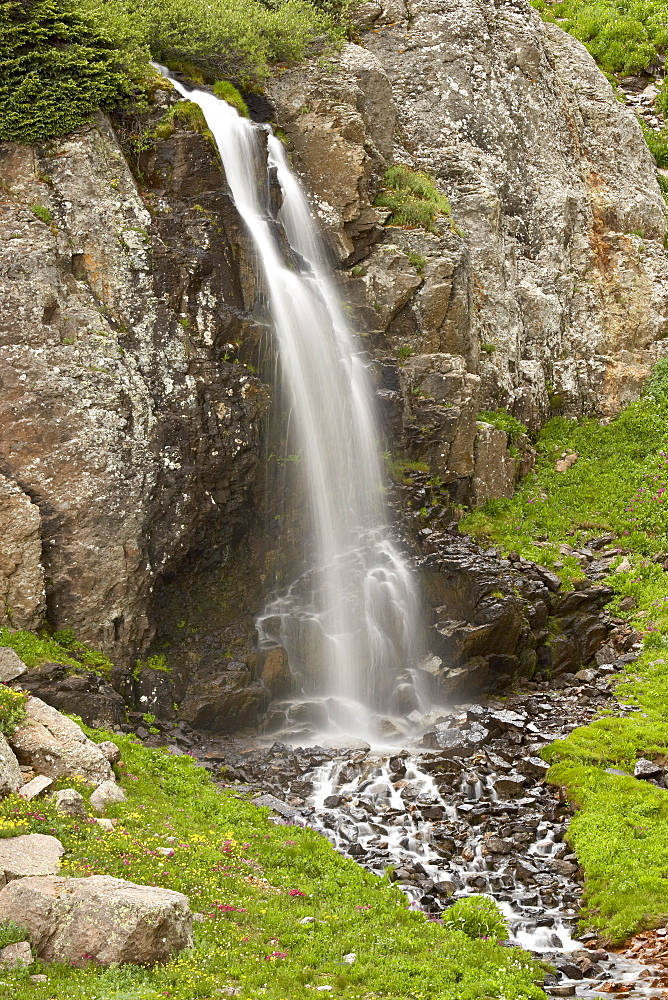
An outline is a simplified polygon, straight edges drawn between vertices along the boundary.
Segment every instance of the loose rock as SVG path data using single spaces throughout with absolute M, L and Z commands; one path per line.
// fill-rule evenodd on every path
M 107 876 L 98 875 L 87 878 L 31 877 L 12 882 L 0 891 L 0 919 L 13 920 L 27 929 L 38 957 L 47 962 L 58 961 L 81 967 L 92 961 L 103 966 L 128 963 L 147 965 L 167 960 L 172 954 L 192 945 L 192 915 L 187 897 L 168 889 L 144 886 Z

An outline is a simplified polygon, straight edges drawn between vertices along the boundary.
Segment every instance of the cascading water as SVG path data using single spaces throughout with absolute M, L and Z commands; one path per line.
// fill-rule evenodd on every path
M 284 593 L 274 597 L 259 624 L 266 637 L 267 622 L 280 622 L 279 634 L 272 635 L 286 647 L 292 671 L 299 675 L 305 695 L 321 697 L 331 728 L 357 735 L 373 735 L 374 713 L 392 713 L 394 689 L 415 663 L 420 629 L 419 602 L 412 574 L 390 536 L 371 386 L 362 355 L 347 325 L 330 282 L 321 241 L 303 193 L 289 167 L 279 139 L 241 116 L 231 107 L 208 92 L 189 91 L 172 78 L 176 91 L 199 105 L 216 140 L 234 202 L 253 239 L 277 341 L 280 369 L 292 425 L 304 466 L 311 538 L 306 541 L 309 570 Z M 297 267 L 282 254 L 270 208 L 268 173 L 277 176 L 283 198 L 279 216 Z M 304 651 L 303 632 L 310 632 L 310 653 Z

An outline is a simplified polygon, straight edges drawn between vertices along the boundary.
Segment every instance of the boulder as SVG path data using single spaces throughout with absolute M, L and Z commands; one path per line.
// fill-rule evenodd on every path
M 0 682 L 5 683 L 9 683 L 17 679 L 27 672 L 27 668 L 14 649 L 10 647 L 0 647 Z
M 20 797 L 26 800 L 31 800 L 38 797 L 51 787 L 53 783 L 53 779 L 47 777 L 39 774 L 38 776 L 27 782 L 20 788 L 18 793 Z
M 659 765 L 646 758 L 639 758 L 636 762 L 633 773 L 636 778 L 646 780 L 651 779 L 655 780 L 663 776 L 663 768 Z
M 20 763 L 31 766 L 36 773 L 55 778 L 66 776 L 80 776 L 86 781 L 97 784 L 113 777 L 110 763 L 100 749 L 88 739 L 78 725 L 38 698 L 30 697 L 26 703 L 27 719 L 8 740 Z
M 525 783 L 525 778 L 520 774 L 512 772 L 506 775 L 497 777 L 494 781 L 494 787 L 500 799 L 508 799 L 522 795 Z
M 30 945 L 27 941 L 23 941 L 7 945 L 0 950 L 0 966 L 7 968 L 15 968 L 22 965 L 28 966 L 32 963 L 33 959 Z
M 0 919 L 14 921 L 27 929 L 36 954 L 45 962 L 59 961 L 80 967 L 91 961 L 103 966 L 128 963 L 144 965 L 165 961 L 173 954 L 192 945 L 192 916 L 187 896 L 168 889 L 139 885 L 109 876 L 97 875 L 86 878 L 32 877 L 9 883 L 0 893 Z
M 53 796 L 56 811 L 62 815 L 83 819 L 87 819 L 87 814 L 84 800 L 82 795 L 73 788 L 58 790 Z
M 121 752 L 117 744 L 112 741 L 104 741 L 104 742 L 97 744 L 98 748 L 104 755 L 111 765 L 119 762 L 121 758 Z
M 38 834 L 28 834 L 0 840 L 0 881 L 4 883 L 30 876 L 41 876 L 54 875 L 58 872 L 60 858 L 64 853 L 64 846 L 53 836 Z M 0 912 L 0 920 L 5 918 Z
M 108 805 L 127 801 L 126 796 L 122 789 L 112 780 L 107 780 L 100 784 L 90 796 L 90 804 L 94 811 L 100 813 L 105 813 L 107 804 Z
M 0 798 L 4 797 L 20 788 L 24 781 L 17 758 L 11 749 L 4 736 L 0 732 Z

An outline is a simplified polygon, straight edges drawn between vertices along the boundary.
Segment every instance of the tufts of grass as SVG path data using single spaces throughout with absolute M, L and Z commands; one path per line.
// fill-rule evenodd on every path
M 106 677 L 113 665 L 110 659 L 100 652 L 77 640 L 73 631 L 69 629 L 54 632 L 52 636 L 46 634 L 40 635 L 24 630 L 13 631 L 6 627 L 0 627 L 0 647 L 12 647 L 30 669 L 46 662 L 57 663 L 66 666 L 79 667 L 83 666 L 88 670 Z
M 319 986 L 332 986 L 332 994 L 347 1000 L 366 998 L 393 1000 L 476 1000 L 503 996 L 521 1000 L 538 1000 L 545 995 L 534 983 L 539 971 L 525 952 L 500 947 L 495 940 L 471 939 L 484 925 L 499 925 L 494 913 L 468 917 L 465 930 L 443 926 L 408 908 L 406 899 L 387 878 L 377 878 L 334 850 L 326 839 L 310 830 L 273 824 L 265 813 L 231 792 L 220 792 L 191 758 L 143 748 L 131 737 L 113 735 L 123 754 L 116 772 L 129 800 L 108 808 L 117 823 L 113 832 L 103 834 L 96 825 L 57 815 L 50 797 L 40 802 L 40 810 L 13 795 L 0 804 L 0 836 L 32 831 L 56 835 L 65 846 L 62 874 L 80 876 L 101 873 L 184 892 L 203 919 L 195 925 L 195 946 L 162 966 L 76 969 L 61 965 L 33 965 L 29 971 L 46 973 L 47 983 L 35 984 L 21 970 L 3 970 L 3 1000 L 46 1000 L 55 996 L 76 1000 L 118 1000 L 129 997 L 145 1000 L 208 1000 L 235 990 L 241 1000 L 309 1000 Z M 74 782 L 87 800 L 90 792 L 81 782 Z M 349 966 L 342 959 L 352 951 L 357 957 Z M 159 847 L 172 847 L 172 856 L 163 856 Z M 113 734 L 91 733 L 97 741 Z M 66 778 L 58 787 L 74 783 Z
M 515 443 L 520 436 L 529 434 L 526 426 L 512 416 L 505 410 L 498 411 L 483 411 L 478 414 L 478 420 L 490 424 L 496 428 L 505 431 L 508 435 L 512 443 Z
M 231 82 L 227 81 L 217 81 L 214 85 L 213 90 L 215 95 L 236 109 L 240 117 L 251 118 L 245 101 L 241 94 Z
M 374 201 L 375 206 L 389 208 L 392 213 L 388 220 L 389 224 L 411 228 L 421 228 L 431 231 L 435 229 L 434 223 L 440 217 L 444 216 L 451 220 L 451 209 L 447 197 L 438 190 L 433 179 L 426 173 L 415 171 L 401 163 L 388 168 L 384 176 L 384 188 Z

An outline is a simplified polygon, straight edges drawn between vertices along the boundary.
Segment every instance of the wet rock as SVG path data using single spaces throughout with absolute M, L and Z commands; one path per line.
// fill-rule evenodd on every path
M 511 772 L 509 774 L 497 777 L 494 781 L 494 788 L 500 799 L 510 799 L 519 796 L 523 794 L 526 779 L 520 774 Z
M 281 698 L 290 694 L 294 685 L 294 680 L 289 668 L 287 651 L 281 646 L 274 646 L 263 651 L 262 665 L 260 674 L 262 682 L 273 698 Z
M 323 745 L 327 749 L 339 752 L 347 752 L 345 751 L 369 753 L 370 749 L 370 744 L 363 740 L 353 737 L 342 736 L 325 740 Z
M 168 889 L 138 885 L 108 876 L 99 875 L 87 878 L 29 877 L 12 882 L 0 891 L 0 916 L 6 920 L 14 920 L 29 931 L 32 944 L 39 958 L 46 962 L 64 962 L 80 967 L 92 961 L 101 966 L 129 963 L 143 965 L 166 961 L 171 955 L 192 945 L 192 917 L 186 896 Z
M 492 836 L 486 839 L 484 843 L 485 848 L 488 853 L 493 854 L 505 855 L 511 853 L 515 846 L 514 841 Z
M 539 780 L 544 778 L 550 766 L 549 764 L 540 758 L 532 756 L 520 759 L 517 763 L 516 768 L 518 772 L 526 777 L 537 779 Z

